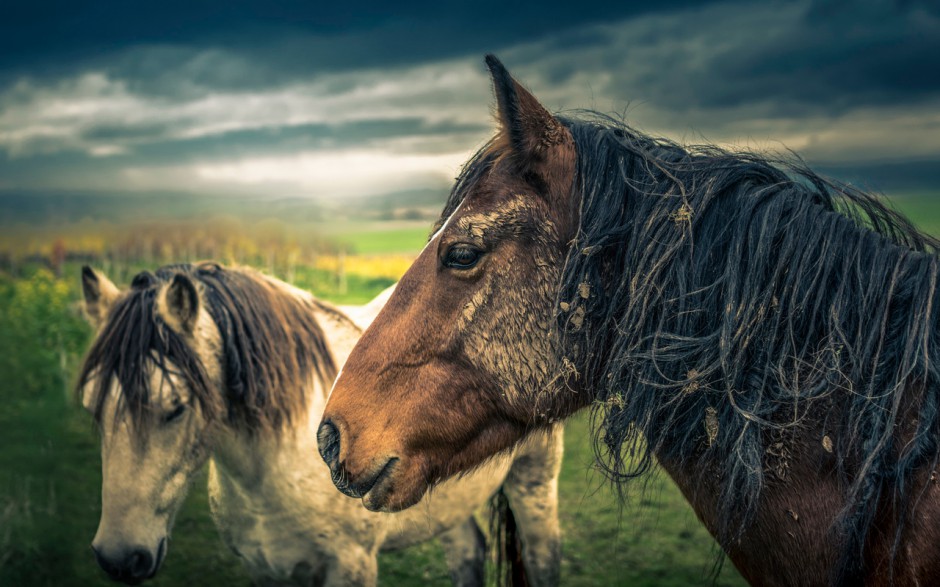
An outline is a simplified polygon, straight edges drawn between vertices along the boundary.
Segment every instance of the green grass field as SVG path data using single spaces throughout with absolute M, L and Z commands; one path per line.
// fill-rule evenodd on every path
M 97 525 L 100 505 L 100 463 L 96 433 L 89 418 L 70 396 L 71 379 L 91 334 L 78 313 L 78 265 L 66 265 L 60 281 L 47 272 L 30 270 L 16 279 L 0 274 L 0 466 L 0 586 L 89 586 L 110 584 L 95 563 L 89 546 Z M 563 585 L 711 585 L 717 549 L 673 484 L 663 474 L 632 486 L 628 500 L 622 505 L 592 467 L 593 457 L 587 421 L 582 415 L 567 425 L 565 462 L 560 486 L 562 527 L 564 532 Z M 249 585 L 249 579 L 236 558 L 222 544 L 209 517 L 204 475 L 194 488 L 176 523 L 167 560 L 153 585 L 185 585 L 218 586 Z M 381 556 L 382 585 L 449 585 L 441 551 L 435 542 Z M 422 224 L 382 226 L 377 223 L 344 228 L 346 241 L 359 253 L 414 251 L 424 245 L 428 227 Z M 347 276 L 345 292 L 338 289 L 335 277 L 324 271 L 298 268 L 294 282 L 320 296 L 344 303 L 361 303 L 385 288 L 391 280 L 357 275 Z M 940 234 L 940 196 L 912 195 L 896 198 L 895 204 L 925 230 Z M 740 585 L 744 583 L 728 563 L 714 580 L 717 585 Z M 137 267 L 128 268 L 117 279 L 126 283 Z
M 355 251 L 360 254 L 374 254 L 411 252 L 422 248 L 428 237 L 428 226 L 424 225 L 418 227 L 400 228 L 385 230 L 362 231 L 353 233 L 348 233 L 341 238 L 341 242 L 349 242 Z
M 96 529 L 100 508 L 100 460 L 96 433 L 88 415 L 77 405 L 69 390 L 75 368 L 91 334 L 78 312 L 78 266 L 69 265 L 64 273 L 72 278 L 58 281 L 43 269 L 24 279 L 0 278 L 0 396 L 5 402 L 0 414 L 0 555 L 0 586 L 40 585 L 77 586 L 110 584 L 95 563 L 89 546 Z M 565 585 L 674 585 L 707 584 L 716 555 L 713 543 L 673 485 L 662 477 L 640 486 L 623 510 L 599 476 L 593 473 L 590 440 L 584 419 L 576 419 L 568 426 L 564 469 L 561 485 L 561 511 L 565 540 L 563 566 Z M 153 585 L 247 586 L 249 580 L 236 557 L 223 546 L 209 518 L 204 472 L 176 521 L 167 559 Z M 441 548 L 433 541 L 401 552 L 383 554 L 380 561 L 382 585 L 449 585 Z M 353 278 L 346 299 L 369 298 L 388 285 L 380 280 Z M 718 584 L 741 584 L 732 569 L 726 566 Z M 326 276 L 311 272 L 297 275 L 307 283 Z M 313 289 L 330 293 L 330 282 Z
M 0 585 L 110 585 L 94 562 L 89 546 L 99 514 L 100 478 L 97 440 L 88 419 L 75 408 L 34 403 L 3 411 L 0 420 L 4 450 L 0 460 Z M 672 484 L 660 477 L 640 489 L 623 511 L 597 475 L 591 474 L 591 451 L 584 419 L 578 418 L 569 425 L 561 493 L 561 513 L 564 536 L 563 576 L 565 585 L 705 585 L 716 554 L 712 541 Z M 222 544 L 210 519 L 203 474 L 177 519 L 166 561 L 152 585 L 247 585 L 249 581 L 238 560 Z M 383 585 L 445 585 L 449 583 L 440 547 L 434 542 L 403 551 L 381 555 L 380 574 Z M 717 585 L 744 584 L 728 565 L 718 579 Z
M 432 223 L 424 221 L 391 221 L 383 222 L 343 221 L 332 224 L 325 224 L 320 227 L 324 235 L 334 237 L 336 241 L 347 246 L 351 252 L 364 255 L 399 253 L 408 253 L 421 250 L 427 240 Z
M 897 210 L 905 214 L 922 230 L 936 236 L 940 236 L 940 192 L 935 193 L 899 194 L 892 198 L 891 202 Z

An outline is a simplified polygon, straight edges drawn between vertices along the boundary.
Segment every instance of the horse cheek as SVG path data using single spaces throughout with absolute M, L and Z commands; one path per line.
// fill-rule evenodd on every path
M 458 329 L 462 331 L 465 354 L 469 362 L 488 374 L 498 385 L 499 389 L 492 390 L 492 400 L 503 417 L 531 424 L 533 416 L 538 420 L 550 418 L 551 414 L 533 414 L 530 408 L 533 395 L 541 393 L 550 388 L 555 370 L 553 335 L 550 327 L 552 310 L 552 276 L 547 263 L 537 261 L 545 256 L 537 249 L 534 254 L 519 247 L 515 253 L 509 255 L 503 260 L 466 305 L 458 322 Z

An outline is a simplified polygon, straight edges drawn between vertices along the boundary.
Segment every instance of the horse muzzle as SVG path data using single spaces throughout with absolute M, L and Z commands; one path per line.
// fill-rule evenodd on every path
M 107 548 L 99 544 L 93 544 L 92 549 L 98 564 L 108 575 L 110 579 L 132 585 L 136 585 L 155 576 L 165 557 L 167 546 L 167 540 L 164 536 L 160 541 L 155 552 L 144 547 L 138 546 Z
M 380 459 L 361 473 L 350 472 L 345 461 L 340 458 L 342 442 L 340 429 L 327 418 L 318 429 L 318 447 L 321 456 L 329 467 L 332 481 L 338 490 L 349 497 L 362 499 L 364 507 L 372 511 L 379 511 L 383 509 L 385 498 L 391 489 L 394 474 L 400 462 L 398 456 L 388 456 Z

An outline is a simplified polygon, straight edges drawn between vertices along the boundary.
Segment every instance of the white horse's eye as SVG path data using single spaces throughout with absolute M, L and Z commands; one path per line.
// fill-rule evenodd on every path
M 169 423 L 174 421 L 180 418 L 185 411 L 186 407 L 184 404 L 179 404 L 173 411 L 165 415 L 163 419 L 164 423 Z

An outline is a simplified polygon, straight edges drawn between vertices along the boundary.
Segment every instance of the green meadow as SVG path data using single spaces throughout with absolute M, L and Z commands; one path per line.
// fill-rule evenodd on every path
M 357 254 L 366 255 L 371 255 L 397 253 L 413 253 L 420 250 L 428 239 L 430 226 L 430 222 L 415 221 L 399 222 L 355 222 L 343 223 L 333 226 L 323 226 L 321 229 L 325 235 L 332 236 L 336 242 Z
M 92 334 L 80 313 L 79 260 L 67 256 L 58 264 L 32 257 L 19 259 L 0 271 L 0 455 L 0 586 L 89 586 L 110 584 L 96 564 L 90 549 L 100 510 L 100 463 L 97 434 L 89 416 L 78 405 L 72 393 L 73 377 Z M 621 502 L 593 466 L 592 440 L 585 415 L 573 419 L 566 428 L 566 454 L 560 486 L 564 551 L 562 563 L 563 585 L 743 585 L 743 581 L 729 563 L 723 564 L 715 545 L 671 481 L 663 473 L 629 486 L 626 500 Z M 239 561 L 221 542 L 210 519 L 203 472 L 176 521 L 167 557 L 153 585 L 248 586 L 249 580 Z M 356 303 L 369 299 L 394 281 L 389 276 L 348 272 L 338 275 L 302 261 L 280 263 L 280 254 L 267 256 L 261 251 L 242 260 L 273 272 L 329 300 Z M 430 223 L 370 221 L 323 229 L 332 251 L 349 249 L 350 255 L 413 254 L 424 245 Z M 448 585 L 449 581 L 439 545 L 432 542 L 400 552 L 383 554 L 380 560 L 380 582 L 384 585 Z M 940 235 L 940 194 L 899 196 L 894 203 L 924 229 Z M 118 262 L 109 256 L 111 278 L 125 285 L 137 270 L 156 267 L 139 258 Z

